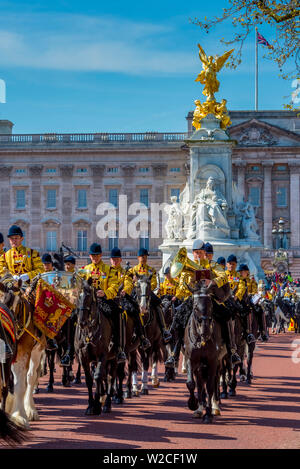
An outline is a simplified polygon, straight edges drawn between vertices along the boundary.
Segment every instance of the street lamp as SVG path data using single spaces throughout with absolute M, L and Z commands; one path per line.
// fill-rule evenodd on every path
M 287 235 L 291 232 L 290 231 L 289 229 L 285 229 L 285 222 L 281 216 L 277 223 L 277 227 L 276 225 L 274 225 L 272 230 L 273 240 L 273 245 L 275 249 L 287 249 L 288 247 L 288 239 Z

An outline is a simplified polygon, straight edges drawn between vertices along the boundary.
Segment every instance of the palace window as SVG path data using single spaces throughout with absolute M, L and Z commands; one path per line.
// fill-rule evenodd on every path
M 171 169 L 170 167 L 170 172 L 180 172 L 181 170 L 181 168 L 179 167 L 172 167 Z
M 80 251 L 84 252 L 87 251 L 87 231 L 85 230 L 79 230 L 77 233 L 77 250 Z
M 276 202 L 277 207 L 287 207 L 287 188 L 285 187 L 277 187 L 276 196 Z
M 117 173 L 118 171 L 118 167 L 109 167 L 107 170 L 108 173 Z
M 56 172 L 56 168 L 46 168 L 45 172 L 48 174 L 55 174 Z
M 20 175 L 24 174 L 26 173 L 26 169 L 22 168 L 19 168 L 15 169 L 15 174 Z
M 57 249 L 57 232 L 55 231 L 48 231 L 46 237 L 46 250 L 49 251 L 56 251 Z
M 111 203 L 114 207 L 118 207 L 118 189 L 109 189 L 109 203 Z
M 139 170 L 139 172 L 145 173 L 149 172 L 149 167 L 140 167 Z
M 26 205 L 25 189 L 19 189 L 17 190 L 16 191 L 16 209 L 25 209 Z
M 177 202 L 179 202 L 180 189 L 178 188 L 171 188 L 171 197 L 176 196 L 177 198 Z
M 109 251 L 116 247 L 118 248 L 119 246 L 118 231 L 114 231 L 116 232 L 109 232 Z
M 145 188 L 141 189 L 140 190 L 140 203 L 146 205 L 144 206 L 149 207 L 149 190 Z
M 251 186 L 249 189 L 249 200 L 251 204 L 255 207 L 259 207 L 260 205 L 260 187 L 255 186 Z
M 49 209 L 56 208 L 56 189 L 48 189 L 47 192 L 47 203 L 46 207 Z
M 82 209 L 83 208 L 87 208 L 87 190 L 85 189 L 78 189 L 77 194 L 77 207 Z
M 87 168 L 77 168 L 76 171 L 78 173 L 87 173 Z

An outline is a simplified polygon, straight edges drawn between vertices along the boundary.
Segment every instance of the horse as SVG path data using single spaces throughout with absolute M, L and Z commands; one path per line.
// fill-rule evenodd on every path
M 275 320 L 273 324 L 272 325 L 272 332 L 275 332 L 277 334 L 281 332 L 281 331 L 285 332 L 285 323 L 288 324 L 293 313 L 293 308 L 291 303 L 289 300 L 285 300 L 279 293 L 275 297 L 274 301 L 275 313 Z
M 6 401 L 11 383 L 11 371 L 12 363 L 16 360 L 17 349 L 16 326 L 14 317 L 12 312 L 4 303 L 0 303 L 0 378 L 1 408 L 5 413 Z
M 300 301 L 296 301 L 298 302 L 295 305 L 294 315 L 293 317 L 294 323 L 294 327 L 295 333 L 300 333 Z
M 196 282 L 194 289 L 187 285 L 193 296 L 193 308 L 185 332 L 184 339 L 187 373 L 187 380 L 186 385 L 190 394 L 188 401 L 188 405 L 189 409 L 194 411 L 194 417 L 199 418 L 203 418 L 203 423 L 211 423 L 213 419 L 213 415 L 220 415 L 219 402 L 219 385 L 221 365 L 222 360 L 226 353 L 226 347 L 222 340 L 221 327 L 214 317 L 213 312 L 214 307 L 212 296 L 208 293 L 210 287 L 206 287 L 204 281 Z M 195 397 L 194 392 L 197 384 L 197 398 Z
M 111 344 L 113 332 L 111 322 L 109 318 L 110 310 L 109 306 L 105 300 L 96 297 L 96 290 L 92 285 L 92 279 L 83 282 L 83 286 L 78 298 L 78 319 L 75 334 L 75 352 L 84 371 L 86 384 L 88 389 L 88 406 L 84 415 L 101 415 L 103 403 L 105 410 L 110 411 L 113 392 L 113 384 L 115 377 L 116 363 L 111 363 L 108 369 L 109 363 L 115 357 L 111 350 Z M 95 364 L 93 376 L 91 370 L 91 364 Z M 94 380 L 96 385 L 95 393 L 93 395 L 93 386 Z M 110 383 L 108 383 L 107 374 L 111 375 Z
M 174 381 L 178 372 L 178 367 L 179 357 L 180 351 L 175 355 L 174 351 L 178 337 L 177 336 L 176 331 L 172 331 L 172 338 L 170 342 L 166 346 L 164 356 L 164 360 L 166 360 L 168 355 L 174 355 L 174 364 L 169 365 L 165 366 L 165 371 L 164 382 L 170 382 Z M 173 295 L 164 295 L 161 299 L 161 306 L 167 328 L 170 330 L 173 323 L 175 312 L 175 306 L 174 301 L 172 301 Z M 175 302 L 178 303 L 178 301 Z
M 33 398 L 34 388 L 37 378 L 37 372 L 43 351 L 46 345 L 46 336 L 36 328 L 33 321 L 34 303 L 32 295 L 37 283 L 33 282 L 29 289 L 25 293 L 20 281 L 14 285 L 10 274 L 2 277 L 0 284 L 0 289 L 3 293 L 3 302 L 9 309 L 13 311 L 17 327 L 17 352 L 15 360 L 11 368 L 14 378 L 13 395 L 9 392 L 7 398 L 6 409 L 12 420 L 19 425 L 30 429 L 30 421 L 40 420 L 38 414 Z
M 0 410 L 0 443 L 4 443 L 12 447 L 17 446 L 15 445 L 21 444 L 27 440 L 28 440 L 28 436 L 25 431 L 24 427 L 18 425 L 10 419 L 7 413 L 1 409 Z
M 165 346 L 163 342 L 161 331 L 159 326 L 155 308 L 161 306 L 152 305 L 151 296 L 152 298 L 151 285 L 151 276 L 134 274 L 136 275 L 136 282 L 133 293 L 138 304 L 143 320 L 146 335 L 152 346 L 145 350 L 139 347 L 139 352 L 142 364 L 142 378 L 141 395 L 149 395 L 148 382 L 148 370 L 151 361 L 152 369 L 152 375 L 151 373 L 152 385 L 155 387 L 159 386 L 159 381 L 157 373 L 157 364 L 163 361 L 163 358 Z M 133 373 L 132 380 L 132 387 L 133 391 L 138 391 L 138 380 L 137 373 Z

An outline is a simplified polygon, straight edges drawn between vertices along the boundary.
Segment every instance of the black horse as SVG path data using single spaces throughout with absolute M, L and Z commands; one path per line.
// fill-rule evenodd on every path
M 294 329 L 295 333 L 300 333 L 300 301 L 298 301 L 297 303 L 296 301 L 294 312 L 293 318 L 294 324 Z
M 164 357 L 165 362 L 168 356 L 174 357 L 170 363 L 165 366 L 165 371 L 164 382 L 170 382 L 174 381 L 178 372 L 179 361 L 180 347 L 175 348 L 178 340 L 179 339 L 177 329 L 173 328 L 171 334 L 172 332 L 172 339 L 166 346 Z M 175 316 L 175 308 L 179 306 L 180 302 L 179 300 L 174 301 L 172 300 L 173 296 L 171 295 L 165 295 L 161 297 L 161 306 L 167 328 L 171 330 Z
M 116 355 L 112 350 L 112 340 L 113 332 L 111 320 L 109 318 L 111 310 L 106 300 L 96 297 L 96 289 L 91 285 L 93 280 L 89 279 L 88 282 L 84 282 L 82 290 L 79 295 L 78 308 L 78 320 L 75 335 L 75 350 L 85 374 L 85 378 L 88 391 L 88 406 L 85 413 L 87 415 L 100 415 L 102 411 L 102 405 L 104 404 L 103 411 L 110 411 L 113 393 L 114 390 L 113 385 L 116 375 L 116 360 L 114 360 Z M 94 380 L 96 385 L 95 393 L 93 393 L 93 386 Z M 94 373 L 92 374 L 91 367 L 92 363 L 94 366 Z M 108 373 L 111 379 L 108 382 Z
M 212 298 L 204 282 L 199 281 L 194 288 L 188 287 L 193 292 L 193 309 L 186 328 L 184 340 L 187 371 L 187 387 L 190 393 L 190 397 L 188 401 L 188 407 L 194 411 L 194 417 L 203 418 L 203 423 L 211 423 L 214 415 L 220 415 L 219 404 L 219 386 L 221 366 L 222 359 L 226 353 L 226 347 L 222 340 L 221 327 L 219 323 L 214 319 L 213 312 L 214 307 Z M 197 385 L 197 398 L 195 397 L 194 392 Z

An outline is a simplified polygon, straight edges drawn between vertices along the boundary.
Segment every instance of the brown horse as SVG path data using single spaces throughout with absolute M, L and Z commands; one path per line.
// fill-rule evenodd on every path
M 6 409 L 10 415 L 12 420 L 19 425 L 29 428 L 29 421 L 39 420 L 38 413 L 34 403 L 33 397 L 34 387 L 37 380 L 37 371 L 39 367 L 42 354 L 46 344 L 46 337 L 33 324 L 34 303 L 27 295 L 19 283 L 14 285 L 10 276 L 1 278 L 0 289 L 3 293 L 3 302 L 9 309 L 13 311 L 17 327 L 16 338 L 17 336 L 17 353 L 14 362 L 11 367 L 14 378 L 13 394 L 9 393 L 7 398 Z M 32 285 L 31 293 L 35 287 Z

